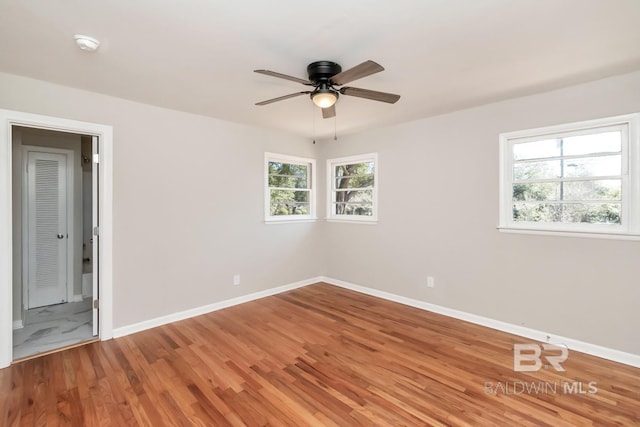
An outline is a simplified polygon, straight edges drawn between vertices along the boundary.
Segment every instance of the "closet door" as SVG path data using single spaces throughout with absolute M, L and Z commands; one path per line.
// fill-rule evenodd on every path
M 67 157 L 63 154 L 59 154 L 29 151 L 27 161 L 27 187 L 28 279 L 28 308 L 32 308 L 67 302 L 67 247 L 68 243 L 67 218 Z

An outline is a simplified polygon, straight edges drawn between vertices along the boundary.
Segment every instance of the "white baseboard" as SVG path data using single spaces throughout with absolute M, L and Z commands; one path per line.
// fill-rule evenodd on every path
M 569 349 L 624 364 L 640 368 L 640 355 L 625 352 L 537 330 L 512 324 L 481 316 L 417 300 L 343 281 L 326 277 L 321 277 L 317 280 L 330 284 L 359 292 L 365 294 L 396 302 L 413 307 L 440 314 L 490 328 L 542 342 L 546 342 L 557 345 L 567 346 Z
M 23 322 L 22 320 L 14 320 L 13 323 L 12 328 L 13 330 L 20 329 L 24 327 Z
M 233 306 L 280 293 L 320 282 L 323 278 L 318 277 L 289 284 L 242 296 L 210 304 L 152 319 L 126 326 L 113 329 L 113 337 L 117 338 L 166 324 L 208 313 Z

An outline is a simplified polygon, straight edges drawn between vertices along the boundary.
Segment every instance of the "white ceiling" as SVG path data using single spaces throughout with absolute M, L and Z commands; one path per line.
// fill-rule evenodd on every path
M 335 125 L 339 136 L 378 126 L 398 123 L 640 69 L 640 0 L 408 0 L 384 1 L 362 0 L 319 1 L 291 0 L 0 0 L 0 71 L 17 74 L 169 108 L 245 123 L 282 129 L 310 138 L 319 137 L 333 136 Z M 346 69 L 371 58 L 387 70 L 347 85 L 400 94 L 402 98 L 394 105 L 343 96 L 337 101 L 337 120 L 322 120 L 320 112 L 305 95 L 259 108 L 253 103 L 306 89 L 303 85 L 251 72 L 260 68 L 306 78 L 306 64 L 318 60 L 336 61 Z M 96 37 L 103 43 L 95 54 L 80 51 L 71 39 L 76 32 Z

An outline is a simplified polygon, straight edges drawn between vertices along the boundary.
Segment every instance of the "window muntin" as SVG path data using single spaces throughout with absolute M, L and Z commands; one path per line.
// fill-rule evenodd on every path
M 605 233 L 637 234 L 639 219 L 630 212 L 638 210 L 638 185 L 630 182 L 630 176 L 638 172 L 637 155 L 629 157 L 630 144 L 637 148 L 637 132 L 632 125 L 637 122 L 637 115 L 615 118 L 535 130 L 501 134 L 502 159 L 500 227 L 513 229 Z
M 377 221 L 377 207 L 376 203 L 377 193 L 377 154 L 327 160 L 327 169 L 330 173 L 329 182 L 330 196 L 328 202 L 328 219 L 334 219 L 361 221 Z
M 290 221 L 315 219 L 315 193 L 314 188 L 315 166 L 315 160 L 268 153 L 265 155 L 266 171 L 265 217 L 266 221 Z

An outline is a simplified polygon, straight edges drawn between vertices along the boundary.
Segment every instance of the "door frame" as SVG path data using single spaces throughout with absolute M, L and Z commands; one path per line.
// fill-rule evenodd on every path
M 28 215 L 28 203 L 24 203 L 28 200 L 28 179 L 26 171 L 26 166 L 29 152 L 39 152 L 65 155 L 67 159 L 66 170 L 66 177 L 67 181 L 66 196 L 67 213 L 66 217 L 67 227 L 67 261 L 66 265 L 67 271 L 66 298 L 67 296 L 67 302 L 74 302 L 74 282 L 75 276 L 74 272 L 75 248 L 75 234 L 73 225 L 75 220 L 74 203 L 74 176 L 76 165 L 75 153 L 71 150 L 58 148 L 26 145 L 22 145 L 21 148 L 23 152 L 22 187 L 22 242 L 22 286 L 23 310 L 29 310 L 28 295 L 28 270 L 29 266 L 28 245 L 29 232 Z
M 113 338 L 113 154 L 113 134 L 111 126 L 23 112 L 0 109 L 0 369 L 9 366 L 13 360 L 13 323 L 12 220 L 12 126 L 18 126 L 36 128 L 94 136 L 98 137 L 100 158 L 98 199 L 100 223 L 99 283 L 100 288 L 99 303 L 99 340 L 105 340 Z

